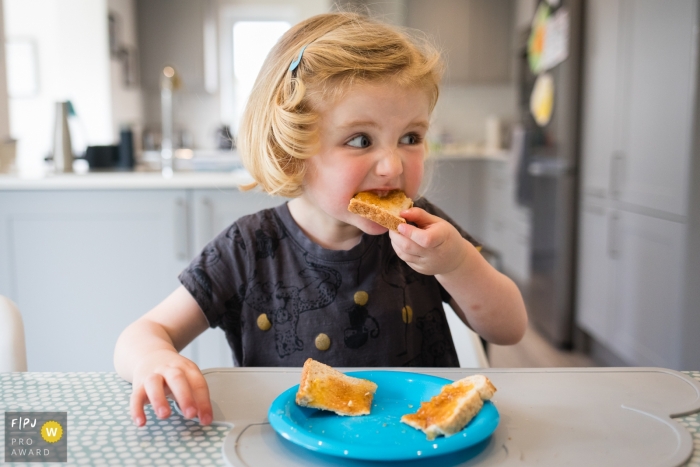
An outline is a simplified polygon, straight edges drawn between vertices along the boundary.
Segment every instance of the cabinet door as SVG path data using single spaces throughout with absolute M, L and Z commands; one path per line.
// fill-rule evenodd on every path
M 284 198 L 270 196 L 264 193 L 254 191 L 250 192 L 241 192 L 235 188 L 230 190 L 195 190 L 193 196 L 194 256 L 198 255 L 207 243 L 236 220 L 242 216 L 254 213 L 262 209 L 276 206 L 286 201 Z M 191 357 L 201 368 L 230 367 L 233 363 L 231 350 L 221 329 L 214 329 L 210 328 L 188 346 L 191 350 Z
M 681 341 L 682 291 L 682 271 L 685 228 L 683 224 L 646 216 L 635 213 L 620 211 L 618 224 L 615 228 L 619 237 L 619 257 L 616 261 L 616 300 L 611 328 L 613 349 L 624 359 L 634 365 L 645 366 L 658 366 L 678 369 L 679 351 Z
M 615 150 L 621 142 L 615 141 L 619 119 L 615 112 L 619 110 L 617 87 L 618 68 L 619 0 L 589 0 L 586 4 L 585 13 L 584 54 L 583 79 L 581 156 L 582 164 L 582 191 L 585 196 L 608 197 L 610 169 L 615 154 Z
M 615 222 L 613 213 L 609 213 L 600 200 L 593 198 L 583 199 L 579 221 L 580 223 L 578 253 L 576 305 L 576 321 L 578 325 L 606 346 L 610 346 L 611 333 L 610 328 L 611 323 L 610 316 L 613 301 L 611 295 L 615 289 L 613 270 L 613 259 L 615 255 L 615 239 L 611 237 L 611 225 Z
M 624 96 L 626 113 L 624 118 L 622 154 L 624 158 L 620 168 L 621 201 L 685 216 L 687 206 L 686 195 L 691 147 L 693 107 L 695 90 L 696 52 L 697 2 L 692 0 L 676 0 L 669 2 L 650 0 L 624 0 L 621 13 L 623 34 L 626 42 L 621 59 L 625 72 L 623 86 L 619 90 Z
M 424 195 L 430 201 L 442 209 L 460 226 L 479 241 L 485 242 L 485 205 L 484 194 L 487 190 L 486 173 L 487 167 L 484 161 L 465 159 L 443 159 L 433 161 L 433 165 L 425 179 L 429 180 Z
M 40 191 L 0 192 L 0 227 L 5 234 L 0 239 L 0 262 L 7 278 L 0 293 L 7 295 L 17 303 L 24 320 L 29 371 L 113 371 L 113 352 L 118 335 L 131 323 L 161 301 L 178 286 L 177 275 L 188 263 L 187 193 L 183 191 L 91 191 Z

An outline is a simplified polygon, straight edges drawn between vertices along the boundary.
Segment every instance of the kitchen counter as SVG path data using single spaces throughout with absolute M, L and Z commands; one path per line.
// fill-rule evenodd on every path
M 172 177 L 163 177 L 161 173 L 153 171 L 115 172 L 91 172 L 83 174 L 72 173 L 44 174 L 39 176 L 25 177 L 8 174 L 0 175 L 0 190 L 102 190 L 125 189 L 176 189 L 199 188 L 234 188 L 253 181 L 246 170 L 237 170 L 230 172 L 175 172 Z

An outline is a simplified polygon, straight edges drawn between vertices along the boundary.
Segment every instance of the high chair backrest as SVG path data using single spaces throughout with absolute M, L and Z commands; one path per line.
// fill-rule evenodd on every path
M 25 339 L 23 321 L 17 306 L 8 298 L 0 295 L 0 372 L 27 371 L 27 365 Z
M 462 322 L 451 307 L 447 303 L 443 303 L 447 320 L 456 350 L 461 368 L 489 368 L 490 366 L 483 345 L 479 336 Z

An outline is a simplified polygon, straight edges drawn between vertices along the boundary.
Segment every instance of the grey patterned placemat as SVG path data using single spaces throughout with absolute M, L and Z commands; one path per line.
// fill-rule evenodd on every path
M 136 428 L 129 415 L 129 400 L 131 385 L 123 380 L 115 373 L 0 373 L 0 411 L 68 411 L 68 463 L 62 465 L 92 465 L 97 466 L 120 465 L 225 465 L 220 452 L 223 439 L 230 428 L 223 426 L 213 426 L 203 427 L 175 412 L 168 420 L 158 420 L 149 405 L 146 411 L 148 422 L 144 427 Z M 11 463 L 6 465 L 36 467 L 38 463 Z M 4 422 L 0 426 L 4 440 Z
M 68 411 L 68 463 L 62 465 L 93 465 L 97 466 L 120 465 L 224 465 L 221 453 L 221 446 L 229 428 L 224 426 L 202 427 L 194 421 L 185 419 L 176 412 L 167 420 L 158 420 L 149 405 L 146 411 L 148 422 L 144 427 L 136 428 L 129 417 L 129 400 L 131 385 L 123 380 L 115 373 L 0 373 L 0 412 L 19 411 Z M 677 418 L 691 433 L 694 439 L 695 451 L 687 466 L 700 467 L 700 413 Z M 700 371 L 688 371 L 684 372 L 700 382 Z M 9 465 L 35 467 L 37 463 L 10 463 Z M 0 438 L 4 440 L 4 423 L 0 423 Z

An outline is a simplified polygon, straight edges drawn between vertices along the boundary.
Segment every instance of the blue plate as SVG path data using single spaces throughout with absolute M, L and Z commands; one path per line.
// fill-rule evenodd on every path
M 280 394 L 273 402 L 268 412 L 268 419 L 274 430 L 284 438 L 298 445 L 319 453 L 356 459 L 390 461 L 415 459 L 452 453 L 472 446 L 488 438 L 495 430 L 499 422 L 499 414 L 494 404 L 489 401 L 485 402 L 482 409 L 461 432 L 449 437 L 439 437 L 429 442 L 424 433 L 400 422 L 400 418 L 405 414 L 414 412 L 420 407 L 420 403 L 439 393 L 442 387 L 452 381 L 442 378 L 417 373 L 386 371 L 359 371 L 346 373 L 350 376 L 371 380 L 378 385 L 370 414 L 356 417 L 340 416 L 332 412 L 301 407 L 294 402 L 299 385 L 295 386 Z

